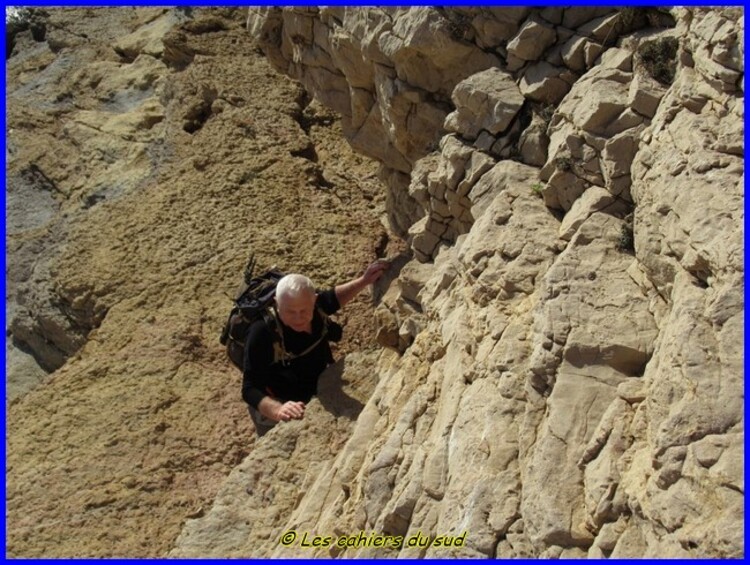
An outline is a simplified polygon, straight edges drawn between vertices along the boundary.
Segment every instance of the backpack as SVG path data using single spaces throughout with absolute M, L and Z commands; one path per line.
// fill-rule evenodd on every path
M 227 354 L 232 363 L 243 372 L 244 368 L 245 344 L 248 331 L 251 325 L 259 320 L 263 320 L 271 331 L 273 338 L 274 363 L 280 362 L 286 364 L 293 359 L 305 355 L 318 346 L 320 342 L 327 338 L 331 341 L 338 341 L 336 337 L 340 338 L 340 326 L 334 322 L 319 308 L 317 309 L 324 322 L 321 337 L 304 351 L 298 354 L 291 354 L 285 349 L 282 329 L 273 305 L 277 283 L 286 274 L 273 268 L 254 278 L 255 257 L 251 255 L 244 274 L 245 285 L 234 301 L 235 304 L 230 313 L 220 338 L 220 343 L 226 346 Z

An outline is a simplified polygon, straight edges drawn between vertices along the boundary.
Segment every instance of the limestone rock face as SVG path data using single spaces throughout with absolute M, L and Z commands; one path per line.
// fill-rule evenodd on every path
M 382 376 L 341 452 L 331 460 L 317 484 L 274 529 L 276 538 L 294 528 L 335 539 L 362 531 L 402 539 L 396 548 L 344 544 L 338 547 L 262 546 L 268 556 L 655 557 L 738 556 L 743 554 L 742 412 L 743 270 L 742 258 L 743 12 L 735 9 L 431 9 L 404 10 L 347 9 L 250 11 L 248 22 L 271 59 L 320 98 L 334 98 L 349 124 L 366 122 L 372 135 L 352 142 L 411 179 L 403 185 L 418 208 L 406 233 L 413 255 L 382 297 L 377 317 L 384 347 L 377 369 Z M 417 535 L 462 537 L 465 544 L 409 544 Z M 446 117 L 444 123 L 421 118 L 429 107 Z M 468 62 L 460 69 L 444 70 L 459 53 Z M 261 534 L 250 530 L 244 545 L 248 553 Z M 414 104 L 406 121 L 398 115 L 405 99 Z M 497 56 L 494 62 L 471 51 L 474 45 Z

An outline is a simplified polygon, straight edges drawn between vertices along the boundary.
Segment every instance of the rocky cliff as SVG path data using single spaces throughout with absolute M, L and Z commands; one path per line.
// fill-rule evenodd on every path
M 341 449 L 317 455 L 313 470 L 295 460 L 305 456 L 298 425 L 282 426 L 229 479 L 210 514 L 188 524 L 171 555 L 281 555 L 657 557 L 738 556 L 743 555 L 743 345 L 743 11 L 739 9 L 635 9 L 587 8 L 407 9 L 250 9 L 247 26 L 275 67 L 302 83 L 311 94 L 341 114 L 344 133 L 355 148 L 380 161 L 391 226 L 409 239 L 412 256 L 386 291 L 377 313 L 380 343 L 391 348 L 378 361 L 379 382 Z M 285 452 L 272 482 L 259 471 L 273 450 Z
M 481 8 L 452 9 L 274 8 L 244 11 L 121 10 L 105 25 L 84 11 L 51 11 L 44 35 L 31 29 L 18 36 L 9 61 L 8 215 L 19 219 L 6 239 L 20 266 L 6 276 L 15 313 L 9 330 L 53 375 L 8 406 L 8 540 L 14 555 L 326 556 L 651 557 L 736 557 L 744 554 L 743 222 L 744 16 L 742 9 Z M 267 250 L 263 260 L 314 272 L 323 283 L 351 274 L 351 264 L 400 250 L 380 225 L 374 169 L 339 145 L 344 138 L 358 151 L 378 161 L 388 227 L 409 243 L 375 293 L 375 312 L 363 300 L 347 321 L 354 334 L 303 420 L 278 426 L 252 443 L 233 375 L 214 342 L 226 303 L 216 295 L 216 280 L 235 281 L 248 247 Z M 299 82 L 308 94 L 278 79 L 252 49 L 254 40 L 274 67 Z M 263 219 L 270 210 L 295 220 L 280 227 Z M 308 100 L 310 96 L 342 116 L 339 131 L 328 113 Z M 27 139 L 35 129 L 50 133 L 35 145 Z M 320 211 L 313 218 L 297 213 L 301 205 Z M 375 331 L 382 350 L 365 346 Z M 250 234 L 247 218 L 264 227 Z M 144 540 L 143 524 L 158 525 Z M 45 206 L 23 207 L 32 196 Z

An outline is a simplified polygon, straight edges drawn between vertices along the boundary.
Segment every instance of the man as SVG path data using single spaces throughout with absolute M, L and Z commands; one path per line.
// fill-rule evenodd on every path
M 276 288 L 274 321 L 259 320 L 249 328 L 245 348 L 242 396 L 247 403 L 258 435 L 262 436 L 278 422 L 304 418 L 305 404 L 316 394 L 318 378 L 325 368 L 333 362 L 325 318 L 343 307 L 365 288 L 379 279 L 389 265 L 385 260 L 378 260 L 368 266 L 360 277 L 331 289 L 317 293 L 309 278 L 296 274 L 287 275 L 280 280 Z M 279 361 L 279 347 L 294 358 Z

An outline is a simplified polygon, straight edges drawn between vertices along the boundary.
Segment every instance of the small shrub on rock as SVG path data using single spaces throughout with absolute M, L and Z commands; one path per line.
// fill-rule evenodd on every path
M 666 37 L 642 45 L 638 51 L 638 57 L 640 62 L 648 74 L 656 80 L 664 85 L 668 85 L 672 83 L 674 79 L 676 71 L 676 59 L 679 43 L 677 39 L 673 37 Z
M 556 169 L 566 172 L 572 170 L 572 160 L 568 157 L 563 156 L 555 158 Z
M 633 226 L 627 224 L 623 224 L 620 233 L 620 238 L 617 243 L 617 249 L 625 253 L 635 253 L 635 242 L 633 238 Z

